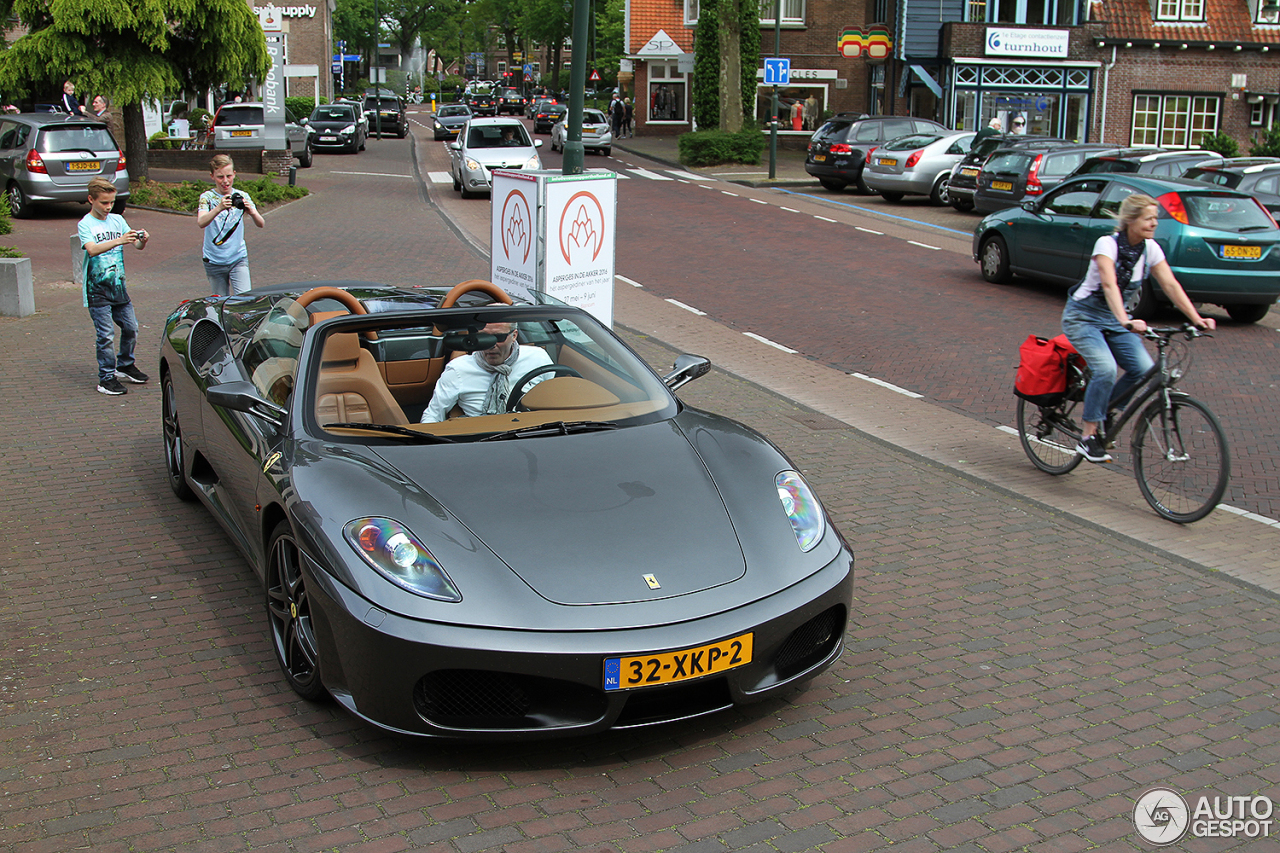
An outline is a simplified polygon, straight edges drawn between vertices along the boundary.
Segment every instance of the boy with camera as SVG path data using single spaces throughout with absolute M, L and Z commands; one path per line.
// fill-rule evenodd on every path
M 101 176 L 91 178 L 87 188 L 90 211 L 78 224 L 78 238 L 84 250 L 84 303 L 88 309 L 95 329 L 98 370 L 98 391 L 111 397 L 127 393 L 119 380 L 141 385 L 150 378 L 136 367 L 134 353 L 138 332 L 138 324 L 125 284 L 123 247 L 131 243 L 141 251 L 149 238 L 146 230 L 130 228 L 123 216 L 111 212 L 118 192 L 112 182 Z M 121 329 L 119 355 L 114 352 L 114 326 Z
M 206 273 L 215 295 L 225 296 L 243 293 L 251 288 L 251 280 L 247 260 L 247 248 L 244 237 L 243 219 L 247 215 L 259 229 L 265 226 L 265 221 L 248 194 L 233 188 L 236 173 L 232 159 L 228 155 L 218 154 L 210 160 L 210 173 L 216 188 L 200 195 L 197 213 L 197 223 L 204 232 L 202 257 Z

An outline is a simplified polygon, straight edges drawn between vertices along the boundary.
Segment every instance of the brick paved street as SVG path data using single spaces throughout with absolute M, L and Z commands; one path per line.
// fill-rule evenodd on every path
M 742 711 L 654 729 L 542 744 L 470 745 L 410 742 L 382 735 L 329 705 L 300 702 L 284 683 L 268 647 L 261 590 L 254 574 L 205 510 L 173 499 L 165 483 L 155 382 L 113 399 L 95 393 L 91 325 L 63 271 L 77 211 L 17 224 L 12 242 L 39 258 L 36 316 L 0 319 L 4 407 L 0 632 L 1 849 L 24 853 L 72 851 L 439 851 L 449 853 L 708 851 L 1144 851 L 1130 817 L 1136 797 L 1155 784 L 1192 794 L 1280 796 L 1280 634 L 1275 593 L 1206 567 L 1204 537 L 1265 549 L 1228 519 L 1180 552 L 1181 528 L 1153 547 L 1132 481 L 1123 497 L 1061 482 L 1079 506 L 1060 511 L 1014 477 L 995 488 L 954 455 L 959 441 L 941 419 L 934 434 L 848 423 L 860 416 L 896 423 L 874 394 L 825 400 L 811 363 L 783 353 L 732 352 L 706 318 L 671 319 L 672 306 L 643 290 L 618 286 L 620 333 L 651 363 L 664 367 L 693 340 L 736 373 L 719 370 L 681 390 L 684 401 L 742 419 L 789 452 L 812 481 L 858 555 L 857 589 L 848 652 L 803 692 Z M 441 283 L 487 274 L 487 264 L 425 200 L 406 141 L 373 141 L 360 157 L 322 157 L 299 177 L 316 195 L 272 212 L 248 237 L 255 283 L 342 278 Z M 130 288 L 143 326 L 139 362 L 152 373 L 163 319 L 180 299 L 205 293 L 194 220 L 139 210 L 128 217 L 154 234 L 147 253 L 127 253 Z M 1184 840 L 1187 851 L 1277 850 L 1271 840 Z M 1130 525 L 1118 535 L 1090 513 Z

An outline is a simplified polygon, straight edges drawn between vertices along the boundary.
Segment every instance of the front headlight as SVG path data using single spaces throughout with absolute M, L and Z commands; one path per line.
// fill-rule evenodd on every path
M 344 528 L 344 536 L 357 553 L 376 571 L 397 585 L 413 593 L 432 599 L 449 602 L 461 601 L 462 597 L 444 570 L 427 549 L 406 527 L 391 519 L 375 517 L 367 517 L 351 521 Z
M 443 129 L 443 125 L 437 120 L 435 121 L 434 122 L 434 128 L 437 129 Z
M 340 133 L 345 135 L 354 134 L 356 127 L 353 123 L 352 125 L 349 125 L 341 130 Z
M 468 158 L 465 162 L 466 167 L 469 171 L 476 172 L 481 171 L 482 167 L 478 162 L 473 159 Z
M 785 470 L 776 476 L 777 493 L 797 540 L 800 549 L 806 553 L 814 548 L 821 539 L 825 530 L 825 515 L 817 498 L 800 474 L 793 470 Z
M 539 156 L 535 154 L 524 164 L 523 168 L 527 170 L 541 170 L 541 164 Z

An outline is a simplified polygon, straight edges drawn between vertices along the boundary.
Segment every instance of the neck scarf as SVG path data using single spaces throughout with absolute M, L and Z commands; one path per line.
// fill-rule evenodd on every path
M 1136 263 L 1145 250 L 1145 240 L 1140 241 L 1137 245 L 1130 244 L 1127 235 L 1127 229 L 1123 229 L 1115 234 L 1118 252 L 1115 268 L 1117 285 L 1122 293 L 1129 288 Z
M 504 412 L 510 390 L 509 383 L 509 378 L 518 356 L 520 347 L 518 343 L 513 342 L 509 355 L 503 362 L 497 365 L 492 365 L 485 360 L 482 351 L 473 352 L 473 357 L 481 369 L 494 375 L 486 395 L 483 408 L 485 414 L 494 414 Z

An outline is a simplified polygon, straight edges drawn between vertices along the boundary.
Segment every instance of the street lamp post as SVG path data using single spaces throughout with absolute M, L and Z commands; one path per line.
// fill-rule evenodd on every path
M 589 0 L 574 0 L 574 14 L 572 36 L 573 52 L 572 56 L 568 113 L 565 119 L 568 129 L 567 138 L 563 147 L 562 173 L 566 175 L 583 174 L 585 157 L 582 141 L 583 112 L 585 93 L 589 15 Z
M 772 87 L 772 106 L 770 148 L 769 173 L 769 180 L 776 179 L 777 145 L 777 134 L 779 110 L 778 93 L 778 88 L 776 84 Z M 775 46 L 774 57 L 780 57 L 780 6 L 781 0 L 775 0 Z

